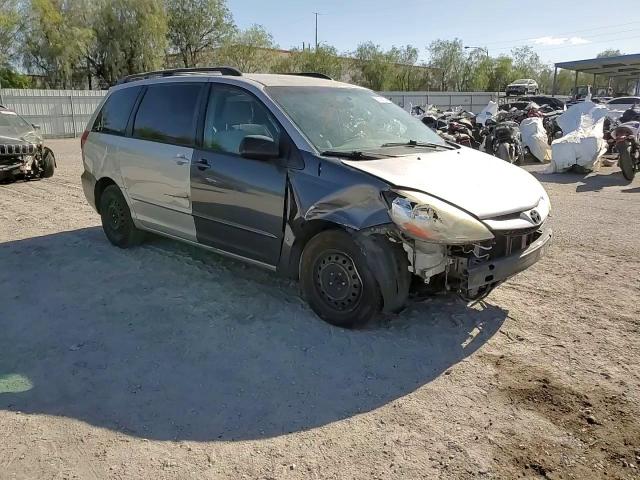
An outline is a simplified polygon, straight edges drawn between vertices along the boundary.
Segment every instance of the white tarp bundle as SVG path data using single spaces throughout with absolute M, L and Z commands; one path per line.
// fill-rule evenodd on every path
M 593 124 L 608 115 L 608 109 L 603 105 L 596 104 L 590 101 L 584 101 L 573 105 L 563 113 L 557 117 L 556 121 L 558 125 L 562 130 L 563 134 L 566 135 L 580 128 L 582 121 L 582 117 L 586 115 L 591 118 Z
M 546 162 L 551 160 L 551 149 L 548 143 L 548 139 L 546 131 L 543 124 L 543 119 L 538 117 L 533 117 L 531 118 L 525 118 L 520 124 L 520 128 L 523 144 L 530 149 L 529 150 L 538 162 Z
M 487 119 L 492 118 L 496 116 L 498 112 L 498 106 L 497 102 L 489 101 L 489 102 L 476 117 L 476 123 L 481 124 L 479 125 L 484 125 Z
M 585 101 L 572 106 L 557 118 L 557 124 L 562 129 L 564 136 L 552 142 L 552 161 L 546 172 L 550 173 L 566 171 L 576 166 L 586 171 L 596 170 L 599 164 L 600 157 L 606 152 L 607 146 L 603 138 L 603 129 L 604 119 L 607 113 L 606 107 Z

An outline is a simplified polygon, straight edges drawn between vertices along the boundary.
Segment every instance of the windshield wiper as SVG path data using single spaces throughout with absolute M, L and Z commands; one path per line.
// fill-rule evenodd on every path
M 356 150 L 350 151 L 342 151 L 329 150 L 321 152 L 321 155 L 331 157 L 347 158 L 355 160 L 369 160 L 378 159 L 383 157 L 383 155 L 377 155 L 365 153 Z
M 419 142 L 414 140 L 410 140 L 406 142 L 392 142 L 381 145 L 382 148 L 403 146 L 414 147 L 442 148 L 444 149 L 451 150 L 455 148 L 445 144 L 441 144 L 429 142 Z

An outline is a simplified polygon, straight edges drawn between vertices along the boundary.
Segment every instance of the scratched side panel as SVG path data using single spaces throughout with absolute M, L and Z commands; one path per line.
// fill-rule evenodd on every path
M 123 138 L 119 146 L 118 157 L 123 183 L 138 221 L 143 228 L 150 228 L 165 233 L 194 241 L 196 240 L 195 227 L 191 214 L 190 179 L 190 166 L 194 150 L 191 148 L 131 138 Z

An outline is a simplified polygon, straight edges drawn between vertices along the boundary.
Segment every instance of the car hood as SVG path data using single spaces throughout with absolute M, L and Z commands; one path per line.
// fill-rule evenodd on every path
M 342 160 L 345 164 L 379 178 L 398 188 L 418 190 L 439 198 L 457 206 L 473 214 L 480 219 L 486 219 L 518 212 L 522 212 L 534 208 L 546 194 L 541 184 L 525 170 L 492 156 L 466 147 L 460 149 L 434 152 L 426 151 L 405 156 L 371 160 Z
M 16 132 L 12 129 L 0 129 L 0 144 L 35 144 L 40 143 L 41 137 L 33 131 L 26 130 L 20 132 Z

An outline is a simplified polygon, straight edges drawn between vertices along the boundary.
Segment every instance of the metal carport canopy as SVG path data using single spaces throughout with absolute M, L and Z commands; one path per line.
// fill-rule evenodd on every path
M 576 72 L 576 83 L 578 72 L 589 73 L 599 76 L 602 75 L 608 77 L 625 77 L 629 79 L 635 78 L 640 80 L 640 53 L 633 54 L 609 57 L 605 57 L 565 62 L 555 63 L 555 67 L 553 87 L 553 93 L 555 95 L 557 70 L 562 69 L 571 70 Z

